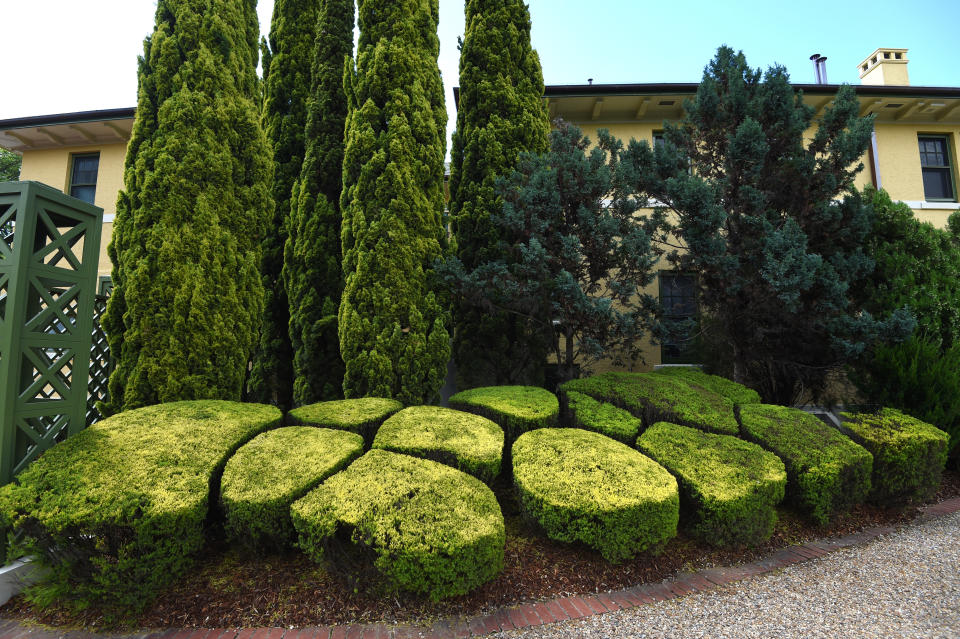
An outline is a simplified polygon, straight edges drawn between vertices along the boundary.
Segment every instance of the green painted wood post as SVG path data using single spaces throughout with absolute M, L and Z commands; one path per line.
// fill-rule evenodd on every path
M 38 182 L 0 182 L 0 430 L 0 484 L 6 483 L 47 448 L 84 428 L 92 327 L 103 210 Z

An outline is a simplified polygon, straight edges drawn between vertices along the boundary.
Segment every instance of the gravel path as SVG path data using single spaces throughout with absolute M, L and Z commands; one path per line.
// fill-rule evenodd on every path
M 960 635 L 960 512 L 910 526 L 862 546 L 843 549 L 822 558 L 789 567 L 777 573 L 749 579 L 710 591 L 618 612 L 522 630 L 495 634 L 490 637 L 557 638 L 585 637 L 601 639 L 633 638 L 804 638 L 930 638 L 957 639 Z

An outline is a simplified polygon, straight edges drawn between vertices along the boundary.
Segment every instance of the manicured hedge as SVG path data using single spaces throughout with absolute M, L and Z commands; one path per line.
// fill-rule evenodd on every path
M 736 435 L 739 431 L 732 401 L 706 388 L 692 385 L 679 376 L 663 375 L 656 373 L 607 372 L 594 376 L 565 382 L 559 389 L 563 392 L 576 391 L 623 408 L 641 419 L 648 425 L 661 421 L 667 421 L 722 434 Z
M 371 447 L 428 459 L 449 465 L 489 483 L 500 474 L 504 445 L 504 434 L 502 429 L 489 419 L 473 414 L 442 407 L 428 406 L 408 407 L 389 418 L 380 428 Z
M 772 533 L 777 520 L 776 507 L 784 498 L 786 481 L 785 467 L 780 459 L 755 444 L 730 436 L 707 433 L 693 428 L 661 422 L 649 427 L 637 441 L 637 448 L 665 467 L 678 480 L 681 504 L 681 521 L 694 535 L 713 545 L 753 545 L 766 540 Z
M 602 402 L 582 393 L 575 391 L 568 391 L 564 395 L 571 425 L 575 427 L 593 431 L 627 444 L 632 445 L 643 428 L 642 420 L 634 416 L 629 412 L 610 403 Z
M 505 537 L 504 520 L 493 492 L 476 478 L 439 463 L 381 450 L 374 449 L 292 505 L 291 512 L 301 548 L 317 562 L 323 558 L 325 548 L 340 530 L 350 533 L 352 542 L 373 551 L 375 567 L 399 588 L 425 594 L 434 600 L 463 594 L 495 577 L 503 570 Z
M 557 426 L 559 414 L 559 401 L 554 394 L 542 388 L 529 386 L 495 386 L 470 389 L 456 394 L 449 398 L 449 406 L 455 409 L 480 415 L 497 423 L 504 431 L 508 442 L 512 442 L 522 433 L 539 428 Z
M 777 455 L 784 462 L 788 476 L 787 495 L 800 509 L 820 524 L 826 524 L 830 516 L 865 500 L 870 491 L 873 457 L 867 450 L 811 414 L 791 407 L 756 404 L 741 406 L 740 415 L 743 436 Z
M 216 497 L 222 471 L 235 450 L 258 434 L 280 424 L 282 414 L 275 407 L 211 400 L 170 403 L 123 412 L 94 425 L 48 450 L 16 478 L 19 483 L 9 495 L 16 509 L 14 528 L 26 535 L 21 550 L 34 555 L 49 570 L 45 582 L 28 593 L 40 604 L 55 600 L 80 607 L 95 604 L 125 613 L 143 609 L 162 587 L 180 575 L 194 562 L 194 555 L 204 543 L 204 531 L 211 499 Z
M 524 434 L 514 443 L 512 452 L 514 479 L 522 510 L 542 526 L 550 538 L 570 542 L 579 541 L 599 551 L 607 561 L 617 562 L 627 559 L 648 548 L 655 548 L 676 535 L 679 513 L 678 483 L 664 468 L 635 450 L 600 434 L 579 429 L 539 429 Z
M 693 386 L 698 386 L 729 399 L 736 405 L 759 404 L 761 400 L 759 393 L 752 389 L 720 376 L 707 374 L 698 368 L 687 366 L 667 366 L 655 371 L 656 375 L 678 378 Z
M 371 397 L 367 398 L 327 401 L 300 407 L 289 411 L 286 421 L 292 425 L 314 426 L 348 431 L 360 434 L 368 446 L 372 441 L 379 427 L 386 419 L 403 408 L 403 404 L 397 400 Z
M 940 429 L 893 409 L 885 408 L 876 413 L 841 414 L 845 420 L 840 427 L 842 431 L 873 454 L 873 467 L 871 500 L 884 505 L 899 505 L 911 501 L 928 499 L 934 495 L 939 484 L 946 463 L 949 440 L 949 435 Z
M 363 453 L 363 439 L 358 434 L 332 429 L 297 426 L 277 429 L 259 435 L 238 450 L 226 465 L 222 481 L 221 502 L 224 511 L 226 532 L 231 539 L 253 547 L 286 547 L 294 538 L 294 531 L 290 516 L 290 505 L 328 477 L 341 470 Z

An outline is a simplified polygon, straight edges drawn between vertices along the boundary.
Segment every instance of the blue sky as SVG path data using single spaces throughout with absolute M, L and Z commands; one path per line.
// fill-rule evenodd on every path
M 794 2 L 747 0 L 706 1 L 684 0 L 648 1 L 632 0 L 530 0 L 534 44 L 540 55 L 547 84 L 610 83 L 657 82 L 696 82 L 718 46 L 724 43 L 744 51 L 751 65 L 764 68 L 776 62 L 787 66 L 795 82 L 813 82 L 813 69 L 808 57 L 814 52 L 827 56 L 829 81 L 859 83 L 855 66 L 878 47 L 909 48 L 911 84 L 934 86 L 960 86 L 960 59 L 957 35 L 960 24 L 960 0 L 935 0 L 851 2 L 847 0 Z M 0 0 L 0 23 L 8 27 L 3 36 L 4 90 L 0 97 L 0 119 L 74 111 L 133 106 L 136 100 L 136 60 L 144 38 L 152 29 L 155 0 Z M 441 0 L 441 66 L 447 89 L 448 109 L 453 119 L 452 87 L 457 84 L 457 37 L 463 33 L 463 0 Z M 260 0 L 261 30 L 268 30 L 273 0 Z

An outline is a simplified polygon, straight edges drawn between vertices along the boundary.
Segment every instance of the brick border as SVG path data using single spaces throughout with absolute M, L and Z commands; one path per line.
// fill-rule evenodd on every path
M 563 597 L 543 602 L 530 603 L 501 609 L 489 614 L 463 619 L 447 619 L 438 621 L 429 627 L 395 626 L 380 624 L 311 627 L 294 629 L 276 628 L 219 629 L 174 629 L 126 634 L 100 634 L 81 631 L 61 631 L 34 626 L 25 626 L 16 621 L 0 618 L 0 639 L 458 639 L 588 617 L 613 611 L 637 607 L 710 590 L 745 579 L 774 572 L 795 564 L 810 561 L 844 548 L 859 545 L 897 531 L 893 526 L 878 526 L 842 537 L 817 540 L 784 548 L 758 561 L 735 566 L 710 568 L 694 573 L 685 573 L 659 583 L 642 584 L 612 592 Z M 960 496 L 922 508 L 914 522 L 919 523 L 960 511 Z

